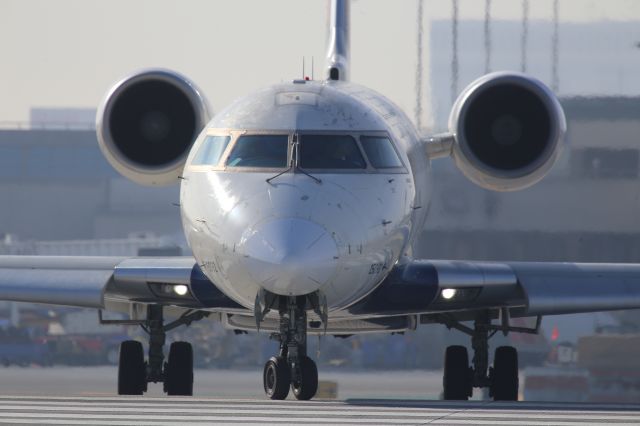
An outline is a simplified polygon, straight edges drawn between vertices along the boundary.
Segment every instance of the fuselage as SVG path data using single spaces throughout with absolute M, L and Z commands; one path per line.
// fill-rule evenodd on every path
M 259 289 L 282 295 L 303 295 L 318 291 L 325 295 L 330 310 L 341 309 L 364 297 L 378 285 L 407 251 L 426 220 L 430 195 L 429 163 L 413 125 L 402 111 L 381 95 L 369 89 L 346 82 L 301 80 L 272 86 L 237 101 L 216 115 L 195 142 L 186 163 L 181 184 L 181 209 L 184 231 L 195 258 L 208 278 L 231 298 L 252 310 Z

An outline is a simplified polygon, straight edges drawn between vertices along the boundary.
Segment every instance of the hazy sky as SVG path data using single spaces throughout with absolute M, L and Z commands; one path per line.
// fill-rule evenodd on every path
M 111 84 L 131 71 L 146 67 L 166 67 L 185 73 L 203 89 L 216 112 L 235 98 L 261 86 L 302 76 L 302 57 L 306 56 L 309 75 L 310 57 L 315 56 L 315 76 L 323 76 L 326 45 L 327 0 L 236 0 L 232 1 L 190 0 L 177 1 L 163 0 L 0 0 L 0 121 L 27 121 L 30 107 L 95 107 Z M 417 0 L 356 0 L 352 7 L 352 79 L 382 92 L 409 112 L 413 110 L 415 99 Z M 640 0 L 560 0 L 559 14 L 561 22 L 626 21 L 640 20 Z M 424 0 L 424 21 L 425 71 L 429 66 L 429 31 L 432 20 L 451 19 L 452 2 L 448 0 Z M 521 0 L 492 0 L 491 19 L 521 21 L 523 12 Z M 484 20 L 485 0 L 458 0 L 459 20 Z M 554 0 L 530 0 L 528 16 L 530 20 L 551 19 Z

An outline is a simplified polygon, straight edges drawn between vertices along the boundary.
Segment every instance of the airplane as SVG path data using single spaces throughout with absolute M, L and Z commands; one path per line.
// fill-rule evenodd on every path
M 263 387 L 268 399 L 284 400 L 291 391 L 297 400 L 313 399 L 318 387 L 318 368 L 307 352 L 307 336 L 313 334 L 343 336 L 356 334 L 406 332 L 425 324 L 440 324 L 471 336 L 472 359 L 464 346 L 448 346 L 444 359 L 443 397 L 447 400 L 467 400 L 476 388 L 487 388 L 493 400 L 515 401 L 518 397 L 518 353 L 512 346 L 497 347 L 490 366 L 489 339 L 498 332 L 538 333 L 543 315 L 640 308 L 640 265 L 429 260 L 413 258 L 411 249 L 428 216 L 431 192 L 431 163 L 448 156 L 473 183 L 494 191 L 515 191 L 534 185 L 549 172 L 562 151 L 566 126 L 564 113 L 554 94 L 539 80 L 518 72 L 495 72 L 480 77 L 462 91 L 452 109 L 447 133 L 423 137 L 402 110 L 378 92 L 350 82 L 349 0 L 332 0 L 326 80 L 299 79 L 273 85 L 239 99 L 212 117 L 203 93 L 186 76 L 164 69 L 147 69 L 129 75 L 111 87 L 98 111 L 96 128 L 100 147 L 109 163 L 122 175 L 142 185 L 180 184 L 180 209 L 183 228 L 193 256 L 152 258 L 0 256 L 0 300 L 96 308 L 102 323 L 140 325 L 148 334 L 148 355 L 139 341 L 123 341 L 119 352 L 118 385 L 119 395 L 142 395 L 151 383 L 162 383 L 168 395 L 193 395 L 193 349 L 189 342 L 174 342 L 164 356 L 166 333 L 175 328 L 209 317 L 234 330 L 269 332 L 279 343 L 279 352 L 265 362 Z M 536 318 L 535 327 L 513 326 L 511 318 Z M 126 319 L 103 317 L 103 312 L 122 312 Z

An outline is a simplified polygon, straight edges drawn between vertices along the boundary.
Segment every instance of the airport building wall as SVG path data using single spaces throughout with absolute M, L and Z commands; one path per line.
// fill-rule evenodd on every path
M 0 234 L 12 234 L 20 240 L 57 240 L 107 238 L 123 238 L 132 233 L 151 232 L 157 235 L 172 235 L 180 233 L 180 221 L 178 208 L 171 203 L 178 203 L 179 189 L 177 185 L 159 188 L 143 187 L 130 182 L 118 175 L 105 160 L 98 147 L 95 130 L 48 129 L 0 130 Z

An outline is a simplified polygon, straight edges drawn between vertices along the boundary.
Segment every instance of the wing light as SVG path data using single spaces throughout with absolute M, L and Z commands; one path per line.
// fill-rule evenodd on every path
M 440 290 L 434 306 L 449 307 L 460 304 L 469 303 L 476 299 L 480 293 L 481 289 L 477 287 L 457 288 L 446 287 Z
M 441 295 L 443 299 L 447 300 L 451 300 L 452 299 L 456 296 L 457 290 L 455 289 L 450 288 L 446 288 L 441 291 Z
M 177 285 L 173 286 L 173 291 L 179 296 L 185 296 L 188 292 L 188 287 L 185 285 Z
M 187 299 L 193 298 L 187 285 L 183 284 L 157 283 L 148 283 L 150 289 L 156 296 L 160 298 L 169 300 L 170 299 L 178 300 Z

